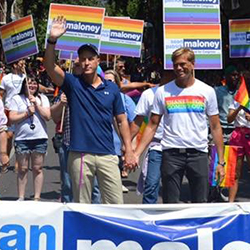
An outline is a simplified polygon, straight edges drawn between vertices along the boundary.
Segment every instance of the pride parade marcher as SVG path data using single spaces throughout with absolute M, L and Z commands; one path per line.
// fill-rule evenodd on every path
M 222 131 L 219 120 L 216 96 L 213 88 L 200 81 L 194 77 L 194 72 L 195 56 L 193 51 L 188 48 L 180 48 L 173 52 L 172 57 L 173 67 L 176 78 L 166 85 L 159 87 L 155 95 L 151 117 L 140 142 L 135 152 L 137 160 L 146 147 L 152 140 L 161 120 L 162 115 L 164 115 L 164 128 L 163 137 L 161 141 L 163 152 L 161 172 L 162 178 L 163 203 L 179 203 L 181 187 L 184 174 L 186 175 L 189 182 L 191 197 L 191 202 L 206 202 L 208 194 L 208 137 L 207 117 L 208 117 L 211 131 L 218 153 L 218 160 L 216 171 L 216 179 L 222 181 L 225 174 L 224 169 L 223 142 Z
M 55 45 L 57 41 L 66 31 L 66 20 L 62 17 L 58 17 L 53 20 L 47 44 L 45 55 L 45 66 L 48 73 L 55 84 L 61 87 L 67 97 L 68 103 L 70 110 L 70 143 L 68 164 L 73 187 L 73 197 L 75 202 L 87 203 L 91 203 L 91 196 L 93 188 L 94 177 L 97 176 L 98 181 L 103 203 L 123 204 L 122 186 L 120 174 L 118 166 L 118 158 L 115 154 L 113 142 L 112 129 L 113 117 L 115 116 L 119 126 L 121 136 L 125 145 L 125 163 L 128 169 L 134 169 L 136 166 L 135 158 L 132 149 L 130 138 L 129 128 L 126 116 L 125 116 L 119 89 L 114 83 L 104 80 L 97 75 L 97 69 L 100 60 L 98 51 L 96 47 L 90 44 L 82 45 L 78 50 L 79 62 L 83 71 L 82 75 L 78 76 L 64 72 L 59 66 L 55 65 Z
M 230 123 L 234 122 L 235 128 L 232 133 L 229 142 L 230 145 L 234 146 L 238 146 L 236 171 L 235 182 L 234 186 L 229 188 L 229 202 L 234 202 L 238 191 L 239 179 L 242 174 L 242 169 L 244 161 L 244 157 L 246 156 L 248 167 L 250 166 L 250 111 L 246 111 L 240 103 L 235 100 L 229 107 L 229 112 L 226 120 Z M 244 78 L 242 78 L 243 83 L 240 84 L 245 84 L 245 90 L 247 93 L 250 88 L 250 72 L 248 71 L 243 74 Z M 238 95 L 238 91 L 237 93 L 236 95 Z
M 228 144 L 229 139 L 231 134 L 234 129 L 234 124 L 232 123 L 228 123 L 227 118 L 228 113 L 229 111 L 229 107 L 234 101 L 234 97 L 239 86 L 239 74 L 236 67 L 232 65 L 229 65 L 225 70 L 225 85 L 215 87 L 216 96 L 217 96 L 218 105 L 220 121 L 223 132 L 224 143 Z
M 2 100 L 0 98 L 0 163 L 2 167 L 2 172 L 8 171 L 7 170 L 7 168 L 9 164 L 9 157 L 8 157 L 6 149 L 7 149 L 7 124 L 8 120 L 6 114 L 5 116 L 4 107 Z
M 18 61 L 11 64 L 11 73 L 8 74 L 3 77 L 1 81 L 0 90 L 0 95 L 5 101 L 4 103 L 5 107 L 5 111 L 7 115 L 9 112 L 12 98 L 20 92 L 22 85 L 23 80 L 25 77 L 25 60 L 22 59 Z M 7 145 L 6 152 L 9 157 L 12 146 L 12 141 L 15 129 L 15 125 L 12 125 L 8 127 L 7 134 L 7 142 L 6 147 Z M 15 163 L 15 170 L 17 170 L 17 163 Z M 4 169 L 5 173 L 7 169 L 7 165 Z
M 23 80 L 22 87 L 19 94 L 14 96 L 11 101 L 9 118 L 11 123 L 15 124 L 15 151 L 18 164 L 18 191 L 19 201 L 23 201 L 25 198 L 25 191 L 28 178 L 28 169 L 29 163 L 30 161 L 33 174 L 34 190 L 34 200 L 39 201 L 43 184 L 43 168 L 44 157 L 46 153 L 48 144 L 48 139 L 46 123 L 50 118 L 50 106 L 48 98 L 44 95 L 38 93 L 39 89 L 39 85 L 34 76 L 30 75 Z M 28 78 L 28 83 L 25 82 Z
M 142 204 L 156 204 L 158 199 L 159 193 L 161 173 L 162 154 L 162 150 L 161 141 L 163 134 L 163 118 L 161 121 L 152 140 L 147 149 L 147 151 L 143 160 L 142 169 L 141 175 L 140 175 L 137 189 L 139 193 L 143 193 Z M 137 135 L 143 122 L 145 117 L 150 118 L 154 99 L 155 93 L 158 87 L 154 87 L 144 91 L 141 96 L 135 110 L 136 117 L 130 126 L 131 135 L 132 139 Z

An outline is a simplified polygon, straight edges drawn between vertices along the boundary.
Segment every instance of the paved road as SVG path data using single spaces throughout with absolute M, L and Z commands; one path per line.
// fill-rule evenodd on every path
M 42 200 L 49 201 L 59 201 L 60 193 L 60 171 L 59 167 L 58 158 L 53 149 L 52 144 L 50 139 L 48 153 L 45 160 L 44 169 L 44 184 L 41 196 Z M 13 170 L 14 160 L 14 155 L 11 160 L 11 168 L 9 172 L 5 174 L 0 175 L 0 200 L 14 200 L 18 199 L 17 194 L 16 174 Z M 142 197 L 136 194 L 136 185 L 139 173 L 139 169 L 135 173 L 131 173 L 127 179 L 123 179 L 123 184 L 129 189 L 129 193 L 124 193 L 124 200 L 126 204 L 141 204 Z M 243 177 L 240 181 L 240 186 L 237 201 L 250 201 L 250 177 L 246 167 L 245 166 Z M 33 198 L 33 191 L 32 174 L 29 170 L 29 178 L 26 193 L 26 199 L 28 200 Z M 182 202 L 189 202 L 189 192 L 186 180 L 183 185 L 183 191 L 181 197 Z M 48 124 L 48 132 L 51 139 L 54 132 L 54 125 L 51 120 Z M 162 203 L 161 197 L 159 197 L 158 203 Z

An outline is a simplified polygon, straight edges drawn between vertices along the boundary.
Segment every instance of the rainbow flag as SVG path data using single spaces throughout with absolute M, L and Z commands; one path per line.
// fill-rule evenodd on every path
M 141 53 L 141 49 L 143 34 L 143 29 L 144 21 L 140 20 L 131 19 L 125 18 L 105 17 L 104 20 L 102 34 L 101 39 L 101 43 L 100 52 L 106 54 L 120 55 L 125 56 L 136 57 L 140 57 Z
M 58 50 L 67 51 L 76 51 L 83 44 L 89 43 L 95 45 L 99 49 L 100 45 L 100 41 L 103 21 L 105 10 L 104 8 L 100 8 L 83 6 L 72 5 L 60 4 L 53 4 L 53 2 L 50 6 L 49 18 L 47 28 L 47 39 L 53 19 L 59 16 L 64 16 L 67 21 L 67 31 L 58 41 L 55 48 Z
M 235 100 L 236 101 L 242 106 L 248 110 L 248 112 L 250 112 L 249 107 L 249 96 L 245 81 L 244 77 L 241 77 L 241 83 L 239 88 L 234 98 Z
M 225 168 L 224 166 L 225 172 L 225 177 L 221 184 L 219 185 L 222 187 L 231 187 L 233 186 L 235 182 L 235 178 L 237 161 L 237 155 L 238 147 L 236 146 L 226 145 L 224 149 L 224 160 L 226 163 Z M 209 168 L 209 184 L 212 186 L 217 186 L 219 182 L 216 182 L 215 177 L 216 169 L 218 161 L 218 156 L 217 151 L 215 146 L 214 145 L 211 149 L 211 156 Z
M 177 49 L 181 47 L 187 47 L 193 50 L 195 54 L 195 69 L 222 69 L 222 53 L 221 30 L 221 26 L 218 24 L 164 24 L 164 69 L 173 69 L 171 58 L 172 53 Z
M 163 11 L 163 22 L 182 23 L 220 23 L 220 6 L 219 1 L 215 1 L 217 2 L 215 3 L 212 1 L 199 1 L 201 2 L 195 1 L 197 2 L 191 1 L 175 1 L 175 2 L 168 0 L 164 0 Z
M 239 20 L 229 20 L 229 31 L 230 57 L 233 58 L 239 58 L 250 57 L 250 19 L 243 19 Z
M 0 31 L 3 48 L 5 54 L 6 62 L 11 63 L 23 58 L 39 53 L 38 49 L 35 31 L 33 23 L 33 19 L 31 15 L 12 22 L 0 27 Z

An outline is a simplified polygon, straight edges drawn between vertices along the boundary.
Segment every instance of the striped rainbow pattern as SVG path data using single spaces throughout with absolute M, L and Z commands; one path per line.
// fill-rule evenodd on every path
M 244 19 L 240 20 L 229 20 L 229 28 L 230 38 L 232 33 L 233 36 L 233 34 L 250 32 L 250 19 Z M 230 56 L 231 58 L 250 57 L 250 44 L 248 43 L 236 45 L 231 44 L 231 40 L 230 43 Z
M 72 52 L 68 51 L 59 51 L 59 58 L 60 60 L 65 59 L 63 60 L 68 60 L 72 59 L 73 61 L 76 60 L 76 57 L 77 59 L 78 55 L 76 51 Z
M 193 24 L 195 25 L 189 24 L 164 24 L 164 38 L 166 42 L 166 40 L 185 39 L 220 39 L 221 42 L 221 26 L 218 24 Z M 222 54 L 221 50 L 219 54 L 195 54 L 195 69 L 222 69 Z M 164 69 L 173 69 L 171 58 L 172 53 L 175 49 L 172 50 L 170 55 L 166 53 L 167 46 L 164 46 Z
M 236 101 L 242 106 L 249 109 L 249 96 L 245 81 L 244 77 L 241 77 L 241 83 L 239 88 L 234 98 L 235 100 Z
M 204 97 L 196 96 L 176 96 L 174 97 L 166 97 L 165 100 L 165 107 L 169 114 L 178 113 L 203 113 L 205 109 L 205 99 Z
M 34 35 L 35 33 L 33 22 L 33 19 L 31 15 L 24 17 L 16 21 L 12 22 L 0 27 L 1 38 L 2 40 L 9 39 L 13 36 L 26 31 L 29 30 L 33 29 Z M 6 61 L 7 63 L 11 63 L 18 60 L 38 53 L 38 48 L 36 38 L 31 41 L 28 42 L 21 45 L 18 45 L 9 50 L 4 50 L 5 54 Z
M 126 18 L 104 17 L 103 29 L 110 30 L 123 31 L 136 33 L 143 34 L 143 29 L 144 21 L 140 20 L 130 19 Z M 124 43 L 105 41 L 101 40 L 101 45 L 100 52 L 106 54 L 120 55 L 125 56 L 136 57 L 140 57 L 141 53 L 141 45 L 128 43 L 124 42 Z
M 222 187 L 231 187 L 233 186 L 235 182 L 235 178 L 237 161 L 237 153 L 238 147 L 236 146 L 232 146 L 226 145 L 224 149 L 224 160 L 226 164 L 224 168 L 225 170 L 225 177 L 221 184 L 219 185 Z M 218 156 L 217 151 L 215 146 L 214 145 L 211 149 L 211 156 L 209 170 L 209 182 L 211 186 L 216 186 L 219 184 L 218 183 L 215 179 L 216 169 L 218 161 Z
M 64 16 L 67 21 L 71 21 L 78 22 L 93 24 L 100 24 L 102 27 L 105 10 L 104 8 L 100 8 L 83 6 L 72 5 L 60 4 L 50 4 L 49 23 L 58 16 Z M 95 45 L 99 50 L 100 44 L 100 34 L 95 37 L 89 37 L 88 35 L 78 36 L 78 37 L 65 33 L 58 41 L 56 45 L 56 49 L 64 51 L 76 51 L 83 44 L 89 43 Z M 47 27 L 47 36 L 49 32 L 49 27 Z
M 168 8 L 164 8 L 163 19 L 164 17 L 164 22 L 181 23 L 220 23 L 220 12 L 219 8 L 186 8 L 182 7 L 172 8 L 166 7 Z

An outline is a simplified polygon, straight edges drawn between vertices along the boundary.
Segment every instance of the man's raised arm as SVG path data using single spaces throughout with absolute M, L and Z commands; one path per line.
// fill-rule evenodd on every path
M 53 19 L 51 28 L 48 40 L 47 41 L 47 45 L 45 53 L 44 61 L 44 65 L 48 74 L 56 85 L 61 86 L 63 83 L 65 75 L 64 71 L 57 65 L 55 63 L 55 46 L 58 38 L 62 36 L 66 31 L 66 20 L 63 16 L 59 16 L 55 19 Z

